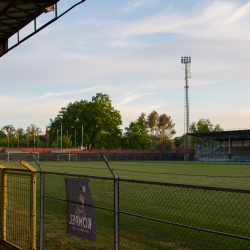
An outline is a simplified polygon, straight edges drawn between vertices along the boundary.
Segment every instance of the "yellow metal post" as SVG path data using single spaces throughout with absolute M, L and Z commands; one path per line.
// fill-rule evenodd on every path
M 21 166 L 22 165 L 28 169 L 32 172 L 36 172 L 36 169 L 31 166 L 26 162 L 22 160 L 20 162 Z
M 2 169 L 2 180 L 1 193 L 2 191 L 1 198 L 1 232 L 2 240 L 1 238 L 2 244 L 5 240 L 6 242 L 6 216 L 7 198 L 7 176 L 6 169 Z
M 36 248 L 36 173 L 33 172 L 31 176 L 31 191 L 30 195 L 31 199 L 30 210 L 30 248 L 31 250 L 35 250 Z

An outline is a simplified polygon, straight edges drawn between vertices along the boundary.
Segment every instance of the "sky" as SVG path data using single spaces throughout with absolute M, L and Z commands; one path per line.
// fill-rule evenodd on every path
M 210 119 L 213 124 L 219 124 L 225 130 L 250 128 L 250 102 L 249 98 L 250 88 L 249 80 L 250 68 L 250 1 L 244 0 L 188 0 L 86 0 L 54 23 L 12 50 L 0 59 L 0 127 L 11 124 L 25 129 L 31 124 L 38 126 L 44 131 L 50 119 L 54 119 L 62 107 L 66 107 L 68 103 L 83 100 L 90 100 L 98 93 L 108 94 L 115 109 L 119 110 L 123 121 L 123 130 L 143 112 L 147 115 L 154 110 L 161 114 L 165 113 L 172 118 L 178 137 L 184 133 L 184 71 L 181 62 L 181 56 L 192 56 L 191 77 L 189 82 L 190 108 L 190 123 L 195 122 L 202 118 Z M 62 0 L 58 3 L 59 13 L 77 1 L 69 0 Z M 53 16 L 54 12 L 41 15 L 37 21 L 40 26 Z M 25 27 L 20 33 L 21 38 L 33 31 L 33 23 Z M 16 35 L 9 40 L 10 45 L 16 43 Z

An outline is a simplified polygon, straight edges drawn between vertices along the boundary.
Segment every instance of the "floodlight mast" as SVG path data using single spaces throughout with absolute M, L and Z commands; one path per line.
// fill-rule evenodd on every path
M 190 149 L 190 143 L 189 136 L 187 135 L 189 132 L 189 99 L 188 90 L 189 88 L 188 83 L 188 79 L 191 78 L 190 67 L 191 61 L 191 57 L 181 57 L 181 63 L 184 64 L 185 64 L 185 84 L 184 88 L 185 88 L 184 113 L 184 134 L 186 134 L 185 147 L 185 149 Z

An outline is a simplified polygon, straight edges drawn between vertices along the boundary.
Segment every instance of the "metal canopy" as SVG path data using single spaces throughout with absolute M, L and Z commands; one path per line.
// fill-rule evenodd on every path
M 59 16 L 57 16 L 57 2 L 61 1 L 59 0 L 4 0 L 0 0 L 0 57 L 16 46 L 44 28 L 59 18 L 77 5 L 85 1 L 83 0 L 74 5 L 66 11 Z M 47 7 L 53 6 L 52 11 L 55 5 L 55 17 L 50 21 L 37 30 L 36 28 L 36 18 L 42 14 L 42 13 L 50 11 Z M 19 31 L 24 27 L 32 21 L 34 21 L 34 31 L 28 36 L 21 40 L 19 40 Z M 16 44 L 10 48 L 8 46 L 8 40 L 13 34 L 17 33 L 17 44 Z
M 224 131 L 212 132 L 194 133 L 188 133 L 188 135 L 205 139 L 213 140 L 218 141 L 228 141 L 230 137 L 233 140 L 245 140 L 250 139 L 250 130 L 234 130 L 232 131 Z

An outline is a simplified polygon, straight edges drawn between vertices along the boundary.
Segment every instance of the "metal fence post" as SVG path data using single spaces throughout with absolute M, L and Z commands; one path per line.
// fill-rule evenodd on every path
M 119 178 L 115 178 L 114 181 L 114 248 L 115 250 L 119 250 L 120 248 L 120 237 L 119 220 Z
M 45 175 L 44 171 L 41 167 L 39 163 L 35 157 L 34 154 L 31 153 L 32 156 L 40 170 L 40 175 L 41 173 L 40 180 L 40 250 L 43 250 L 44 248 L 44 189 Z
M 44 171 L 41 171 L 40 188 L 40 250 L 43 250 L 44 248 L 44 178 L 45 176 Z
M 119 217 L 119 212 L 120 214 L 119 207 L 119 177 L 117 176 L 112 168 L 109 163 L 105 155 L 103 155 L 100 151 L 100 153 L 109 169 L 112 174 L 114 178 L 114 250 L 119 250 L 120 248 L 120 231 L 119 224 L 120 226 Z
M 6 216 L 7 198 L 7 174 L 5 169 L 2 169 L 2 173 L 1 179 L 2 177 L 1 184 L 1 218 L 1 242 L 3 243 L 6 239 Z
M 31 199 L 30 206 L 30 216 L 31 214 L 30 223 L 30 249 L 34 250 L 35 248 L 36 250 L 36 174 L 34 171 L 31 176 L 31 186 L 30 195 Z M 40 249 L 42 249 L 41 247 Z

